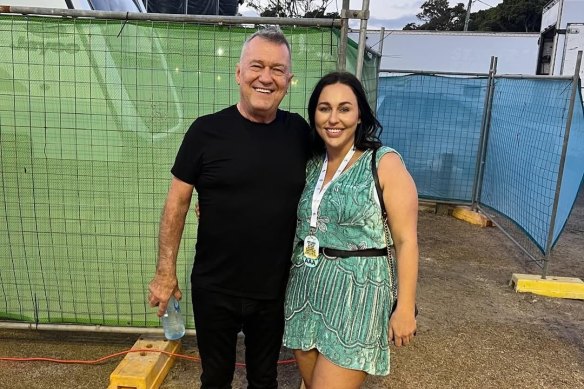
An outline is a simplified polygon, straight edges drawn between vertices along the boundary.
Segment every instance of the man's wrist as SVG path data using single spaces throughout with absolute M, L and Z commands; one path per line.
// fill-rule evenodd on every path
M 164 278 L 176 278 L 176 269 L 174 268 L 171 269 L 167 268 L 157 268 L 156 272 L 156 276 Z

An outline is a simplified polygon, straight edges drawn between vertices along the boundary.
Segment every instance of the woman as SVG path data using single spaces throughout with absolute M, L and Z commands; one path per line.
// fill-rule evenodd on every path
M 296 236 L 298 243 L 294 249 L 291 272 L 286 295 L 286 321 L 284 345 L 293 350 L 302 378 L 308 388 L 359 388 L 368 374 L 385 375 L 389 374 L 389 344 L 392 340 L 397 347 L 411 343 L 416 329 L 415 300 L 418 264 L 417 225 L 417 192 L 413 181 L 396 150 L 382 146 L 377 136 L 382 127 L 371 110 L 361 83 L 351 73 L 335 72 L 323 77 L 317 84 L 309 100 L 308 110 L 311 127 L 316 131 L 316 156 L 308 163 L 306 185 L 299 204 Z M 378 175 L 389 222 L 389 241 L 386 245 L 381 209 L 373 177 L 371 160 L 374 149 Z M 388 261 L 387 244 L 394 245 L 398 260 Z M 397 295 L 392 294 L 392 287 L 397 282 Z M 397 280 L 389 275 L 397 273 Z M 396 297 L 398 302 L 392 312 Z

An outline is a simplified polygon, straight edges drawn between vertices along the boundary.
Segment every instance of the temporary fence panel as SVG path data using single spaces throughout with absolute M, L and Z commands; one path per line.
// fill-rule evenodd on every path
M 379 87 L 378 83 L 378 79 L 381 56 L 376 52 L 366 48 L 364 55 L 364 60 L 362 70 L 361 78 L 360 80 L 367 94 L 368 100 L 372 107 L 375 107 L 378 97 L 377 95 Z M 358 44 L 352 40 L 348 40 L 348 49 L 346 54 L 347 58 L 346 71 L 355 74 L 356 70 L 356 65 L 358 61 Z
M 405 75 L 379 78 L 379 85 L 377 115 L 383 126 L 382 141 L 400 152 L 417 186 L 420 198 L 452 202 L 471 202 L 473 185 L 476 173 L 476 160 L 478 153 L 484 102 L 487 85 L 487 78 L 447 77 L 419 74 Z
M 562 180 L 560 166 L 568 116 L 572 81 L 548 79 L 496 79 L 483 178 L 480 204 L 490 208 L 512 220 L 533 242 L 542 253 L 547 253 L 547 242 L 554 215 L 554 201 L 558 180 Z M 584 169 L 584 160 L 581 150 L 582 118 L 573 121 L 572 131 L 576 135 L 568 140 L 570 155 L 568 169 L 564 170 L 564 176 L 559 207 L 562 211 L 555 216 L 556 231 L 554 241 L 565 223 L 576 198 Z M 574 112 L 574 116 L 582 115 L 581 100 L 575 103 L 580 107 L 579 112 Z
M 4 205 L 0 214 L 0 318 L 37 323 L 72 323 L 120 326 L 158 326 L 158 318 L 146 302 L 147 286 L 154 273 L 157 254 L 157 233 L 160 214 L 171 177 L 169 171 L 184 133 L 194 118 L 234 104 L 239 98 L 234 76 L 242 44 L 255 28 L 182 22 L 106 20 L 23 16 L 0 16 L 0 196 Z M 283 26 L 284 31 L 291 42 L 294 78 L 281 108 L 306 115 L 307 100 L 314 85 L 322 75 L 337 68 L 339 32 L 330 28 Z M 196 238 L 196 219 L 193 211 L 188 216 L 177 266 L 184 302 L 190 302 L 189 278 Z M 186 303 L 187 325 L 193 327 L 191 305 Z
M 562 155 L 571 98 L 572 80 L 565 78 L 528 78 L 497 76 L 493 88 L 493 98 L 490 107 L 490 120 L 483 125 L 489 78 L 450 74 L 446 77 L 427 74 L 403 75 L 407 70 L 393 72 L 382 71 L 381 75 L 394 75 L 389 77 L 380 77 L 377 112 L 384 129 L 382 135 L 383 143 L 397 149 L 403 156 L 407 167 L 416 183 L 420 198 L 444 202 L 464 203 L 473 201 L 473 189 L 477 184 L 480 189 L 478 203 L 516 243 L 539 262 L 547 252 L 548 238 L 553 227 L 552 246 L 557 240 L 574 204 L 584 173 L 584 121 L 581 95 L 576 99 L 566 153 Z M 481 157 L 479 147 L 482 127 L 487 144 L 485 155 Z M 553 209 L 559 179 L 561 182 L 558 205 Z M 484 165 L 483 174 L 479 176 L 477 166 Z M 560 173 L 560 166 L 563 156 L 565 160 L 564 170 Z
M 557 213 L 557 218 L 554 227 L 552 246 L 555 246 L 565 226 L 578 194 L 584 182 L 584 107 L 582 103 L 582 92 L 581 85 L 578 89 L 578 97 L 574 105 L 574 110 L 571 123 L 563 173 L 561 179 L 561 183 Z

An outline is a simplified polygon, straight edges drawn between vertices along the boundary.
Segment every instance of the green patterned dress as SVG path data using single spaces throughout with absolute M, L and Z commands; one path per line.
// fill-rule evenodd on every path
M 337 259 L 328 259 L 320 254 L 318 266 L 312 268 L 305 265 L 301 241 L 309 234 L 312 196 L 323 162 L 322 157 L 309 162 L 307 169 L 306 185 L 298 206 L 296 238 L 289 281 L 286 294 L 284 345 L 289 348 L 307 350 L 316 348 L 322 355 L 335 364 L 346 368 L 360 370 L 375 375 L 388 375 L 390 362 L 388 332 L 390 309 L 393 302 L 387 257 L 356 257 Z M 349 250 L 372 248 L 382 248 L 386 246 L 380 210 L 371 170 L 371 150 L 366 150 L 360 158 L 334 181 L 325 192 L 319 208 L 316 236 L 321 247 Z M 377 163 L 384 154 L 396 151 L 386 146 L 377 151 Z

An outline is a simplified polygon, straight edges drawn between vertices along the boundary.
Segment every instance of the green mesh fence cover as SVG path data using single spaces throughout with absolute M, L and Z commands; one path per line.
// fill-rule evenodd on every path
M 238 91 L 234 76 L 243 40 L 256 30 L 252 28 L 163 22 L 129 22 L 106 20 L 3 16 L 0 20 L 0 198 L 3 204 L 0 208 L 0 318 L 42 323 L 80 323 L 122 326 L 157 326 L 159 322 L 154 312 L 146 303 L 147 285 L 155 270 L 159 217 L 170 180 L 170 168 L 184 133 L 195 117 L 221 109 L 238 101 Z M 317 79 L 336 68 L 339 33 L 331 29 L 282 27 L 292 46 L 294 80 L 281 107 L 304 115 L 308 97 Z M 193 326 L 190 298 L 190 274 L 196 237 L 196 219 L 192 211 L 188 217 L 178 260 L 178 274 L 189 328 Z M 369 79 L 375 78 L 377 59 L 368 58 L 365 71 Z M 356 58 L 356 48 L 350 45 L 348 58 Z M 375 91 L 377 85 L 369 83 L 368 89 Z

